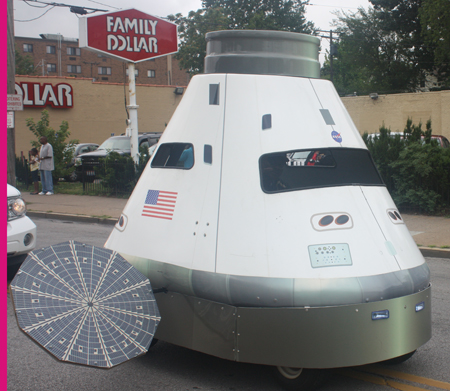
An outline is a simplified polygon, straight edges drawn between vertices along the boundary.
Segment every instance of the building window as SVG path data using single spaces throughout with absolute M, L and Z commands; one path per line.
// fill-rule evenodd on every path
M 155 70 L 148 70 L 147 72 L 147 76 L 150 78 L 155 78 L 156 74 L 155 75 Z
M 56 72 L 56 64 L 54 64 L 48 63 L 47 66 L 47 71 L 48 73 L 52 72 Z
M 135 76 L 138 76 L 139 74 L 139 70 L 137 69 L 135 69 Z M 126 69 L 126 73 L 127 77 L 129 73 L 128 70 L 129 69 Z
M 67 55 L 73 56 L 77 55 L 75 56 L 80 56 L 80 48 L 72 47 L 67 47 Z
M 51 46 L 47 45 L 46 48 L 46 53 L 49 54 L 55 54 L 56 52 L 56 48 L 55 46 Z
M 31 44 L 23 44 L 23 51 L 26 52 L 31 52 L 29 53 L 33 52 L 33 45 Z
M 81 66 L 79 65 L 68 65 L 67 68 L 67 72 L 70 73 L 81 73 Z
M 98 74 L 101 75 L 111 75 L 111 67 L 98 67 Z

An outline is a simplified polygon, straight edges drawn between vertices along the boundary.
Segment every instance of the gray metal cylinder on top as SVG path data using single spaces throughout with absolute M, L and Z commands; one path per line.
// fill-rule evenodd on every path
M 304 34 L 281 31 L 247 30 L 226 30 L 211 32 L 206 34 L 207 47 L 205 61 L 205 73 L 227 73 L 281 75 L 314 78 L 320 78 L 320 66 L 318 58 L 320 40 L 316 37 Z

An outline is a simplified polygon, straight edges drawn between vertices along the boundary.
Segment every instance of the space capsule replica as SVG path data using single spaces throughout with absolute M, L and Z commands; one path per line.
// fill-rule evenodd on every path
M 162 318 L 155 338 L 229 360 L 270 365 L 282 368 L 328 368 L 361 365 L 409 355 L 431 338 L 431 303 L 430 272 L 386 188 L 364 143 L 331 82 L 319 79 L 318 38 L 289 32 L 233 30 L 208 33 L 205 73 L 193 78 L 105 246 L 118 252 L 150 279 L 153 288 L 166 291 L 155 295 Z

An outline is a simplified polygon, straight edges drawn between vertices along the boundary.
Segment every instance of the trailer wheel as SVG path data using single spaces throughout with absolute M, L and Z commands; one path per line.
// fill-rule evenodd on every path
M 400 356 L 387 360 L 380 362 L 384 365 L 397 365 L 402 363 L 406 361 L 413 356 L 416 351 L 416 350 L 413 351 L 404 355 Z
M 279 382 L 286 390 L 295 391 L 310 391 L 315 390 L 321 385 L 322 385 L 325 379 L 325 376 L 323 376 L 323 370 L 315 369 L 295 368 L 276 366 L 274 369 L 275 376 Z

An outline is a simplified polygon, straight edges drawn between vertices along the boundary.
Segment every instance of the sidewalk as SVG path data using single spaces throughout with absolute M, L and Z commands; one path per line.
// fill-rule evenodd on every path
M 127 203 L 127 199 L 121 199 L 112 197 L 86 196 L 62 194 L 55 194 L 52 196 L 47 196 L 31 195 L 26 192 L 22 192 L 22 197 L 26 202 L 28 211 L 27 215 L 31 217 L 38 217 L 64 219 L 74 221 L 87 221 L 114 225 L 120 216 L 122 211 Z
M 112 197 L 86 196 L 60 194 L 56 194 L 52 196 L 45 196 L 31 195 L 27 192 L 23 192 L 22 195 L 27 204 L 28 210 L 27 214 L 31 217 L 38 217 L 71 220 L 72 221 L 87 221 L 95 223 L 101 223 L 113 225 L 115 224 L 127 202 L 127 199 L 120 199 Z M 401 214 L 415 241 L 425 256 L 429 256 L 450 258 L 450 218 L 431 216 Z

